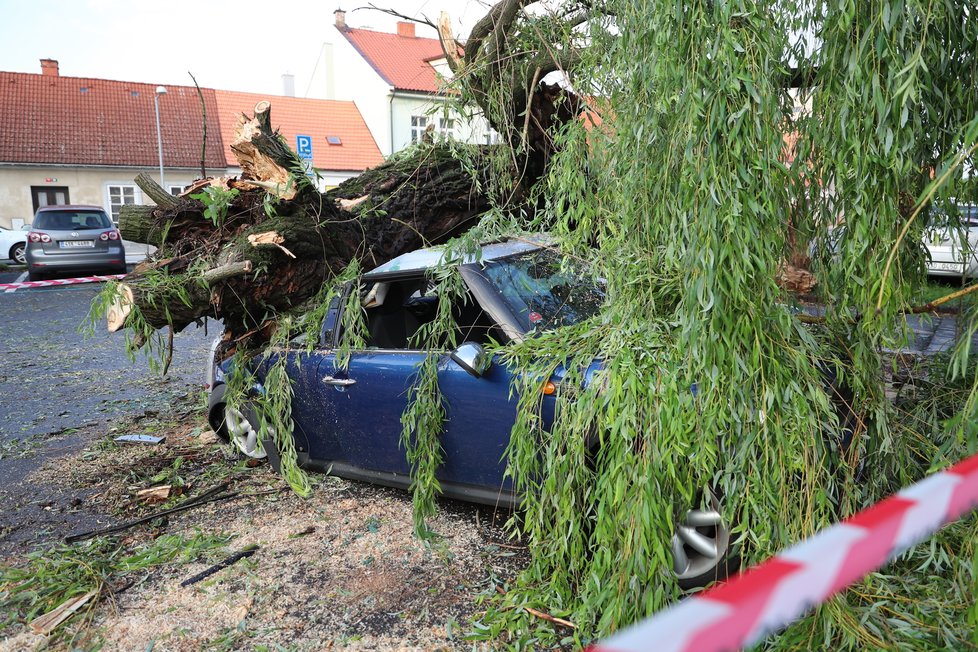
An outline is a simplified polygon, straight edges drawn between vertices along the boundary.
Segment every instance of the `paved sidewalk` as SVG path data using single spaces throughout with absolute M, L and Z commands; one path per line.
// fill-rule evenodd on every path
M 126 253 L 126 260 L 127 264 L 135 264 L 140 262 L 157 249 L 153 246 L 123 240 Z
M 930 356 L 947 351 L 953 347 L 960 333 L 967 325 L 966 320 L 959 320 L 957 315 L 928 316 L 924 315 L 908 315 L 907 319 L 908 325 L 915 333 L 916 341 L 911 345 L 902 350 L 908 353 Z M 972 333 L 972 343 L 974 348 L 978 348 L 978 333 Z

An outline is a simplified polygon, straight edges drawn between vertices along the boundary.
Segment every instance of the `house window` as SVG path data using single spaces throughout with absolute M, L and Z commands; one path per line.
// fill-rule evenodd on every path
M 179 196 L 183 192 L 184 188 L 183 186 L 175 185 L 171 185 L 168 189 L 170 194 L 175 196 Z
M 439 134 L 448 139 L 454 137 L 454 133 L 455 123 L 454 119 L 448 118 L 439 118 Z
M 136 186 L 132 185 L 108 185 L 109 205 L 111 216 L 114 223 L 118 224 L 120 211 L 122 206 L 136 204 Z
M 421 142 L 428 124 L 428 118 L 425 116 L 411 116 L 411 144 Z

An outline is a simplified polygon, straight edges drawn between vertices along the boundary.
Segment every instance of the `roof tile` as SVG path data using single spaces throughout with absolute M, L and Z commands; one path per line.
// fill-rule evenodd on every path
M 429 38 L 402 36 L 395 34 L 346 27 L 338 29 L 381 77 L 397 90 L 417 91 L 427 93 L 442 93 L 439 77 L 429 61 L 445 57 L 439 40 Z
M 0 72 L 0 162 L 90 165 L 154 166 L 159 163 L 154 100 L 156 86 L 140 83 L 22 73 Z M 160 98 L 160 121 L 165 166 L 170 167 L 200 168 L 203 121 L 200 98 L 195 87 L 167 86 L 168 93 Z M 216 102 L 213 90 L 201 89 L 207 111 L 207 127 L 210 134 L 219 134 Z M 227 167 L 216 136 L 209 144 L 206 156 L 207 166 L 211 168 Z
M 271 126 L 278 130 L 291 148 L 297 149 L 296 135 L 309 135 L 313 142 L 313 167 L 324 170 L 359 171 L 383 162 L 383 157 L 354 103 L 348 101 L 320 100 L 224 91 L 217 90 L 216 95 L 226 156 L 230 165 L 236 165 L 236 160 L 230 148 L 238 118 L 243 113 L 251 117 L 258 102 L 265 100 L 271 103 Z M 331 145 L 326 139 L 338 135 L 341 145 Z

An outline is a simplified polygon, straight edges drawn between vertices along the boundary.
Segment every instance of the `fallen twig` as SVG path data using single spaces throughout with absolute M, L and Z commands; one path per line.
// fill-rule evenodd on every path
M 186 587 L 195 584 L 225 568 L 226 568 L 243 558 L 253 555 L 260 547 L 256 544 L 251 544 L 238 552 L 233 554 L 222 561 L 187 579 L 180 583 L 180 587 Z
M 559 625 L 573 629 L 577 629 L 577 626 L 573 622 L 563 619 L 524 605 L 514 605 L 514 608 L 520 608 L 537 617 Z M 506 592 L 500 587 L 496 585 L 496 591 L 501 595 L 506 595 Z
M 65 543 L 71 543 L 99 536 L 116 533 L 156 519 L 165 516 L 215 501 L 231 499 L 238 496 L 238 492 L 220 493 L 228 488 L 228 483 L 222 483 L 197 497 L 190 499 L 175 507 L 157 512 L 142 518 L 115 526 L 97 530 L 93 530 L 65 537 Z

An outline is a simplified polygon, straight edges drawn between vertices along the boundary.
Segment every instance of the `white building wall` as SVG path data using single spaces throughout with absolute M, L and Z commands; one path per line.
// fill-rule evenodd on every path
M 338 34 L 335 45 L 332 49 L 332 70 L 336 99 L 354 102 L 383 155 L 388 156 L 392 153 L 391 144 L 390 99 L 391 87 L 343 36 Z
M 29 225 L 33 218 L 32 187 L 67 187 L 69 201 L 73 204 L 84 204 L 101 206 L 110 211 L 108 189 L 109 185 L 135 186 L 134 179 L 141 171 L 159 182 L 159 170 L 149 168 L 29 166 L 12 165 L 0 167 L 0 226 L 10 227 L 13 219 L 21 219 Z M 187 186 L 199 176 L 199 170 L 165 169 L 165 181 L 167 186 Z M 143 197 L 141 191 L 135 187 L 136 203 L 151 203 L 148 197 Z M 209 175 L 223 175 L 224 170 L 208 170 Z
M 336 100 L 353 100 L 385 158 L 411 144 L 411 115 L 434 115 L 437 128 L 437 118 L 442 115 L 440 108 L 445 101 L 442 97 L 394 90 L 341 34 L 337 34 L 336 42 L 332 48 L 332 76 L 335 82 Z M 489 130 L 486 121 L 478 115 L 470 119 L 453 112 L 451 117 L 455 120 L 455 138 L 465 142 L 485 144 Z
M 437 136 L 441 119 L 447 118 L 454 122 L 453 137 L 457 140 L 469 143 L 486 144 L 489 130 L 486 122 L 481 115 L 471 116 L 463 116 L 451 107 L 451 100 L 439 97 L 409 94 L 398 92 L 391 103 L 392 113 L 394 152 L 412 144 L 412 116 L 425 116 L 429 124 L 433 124 Z

